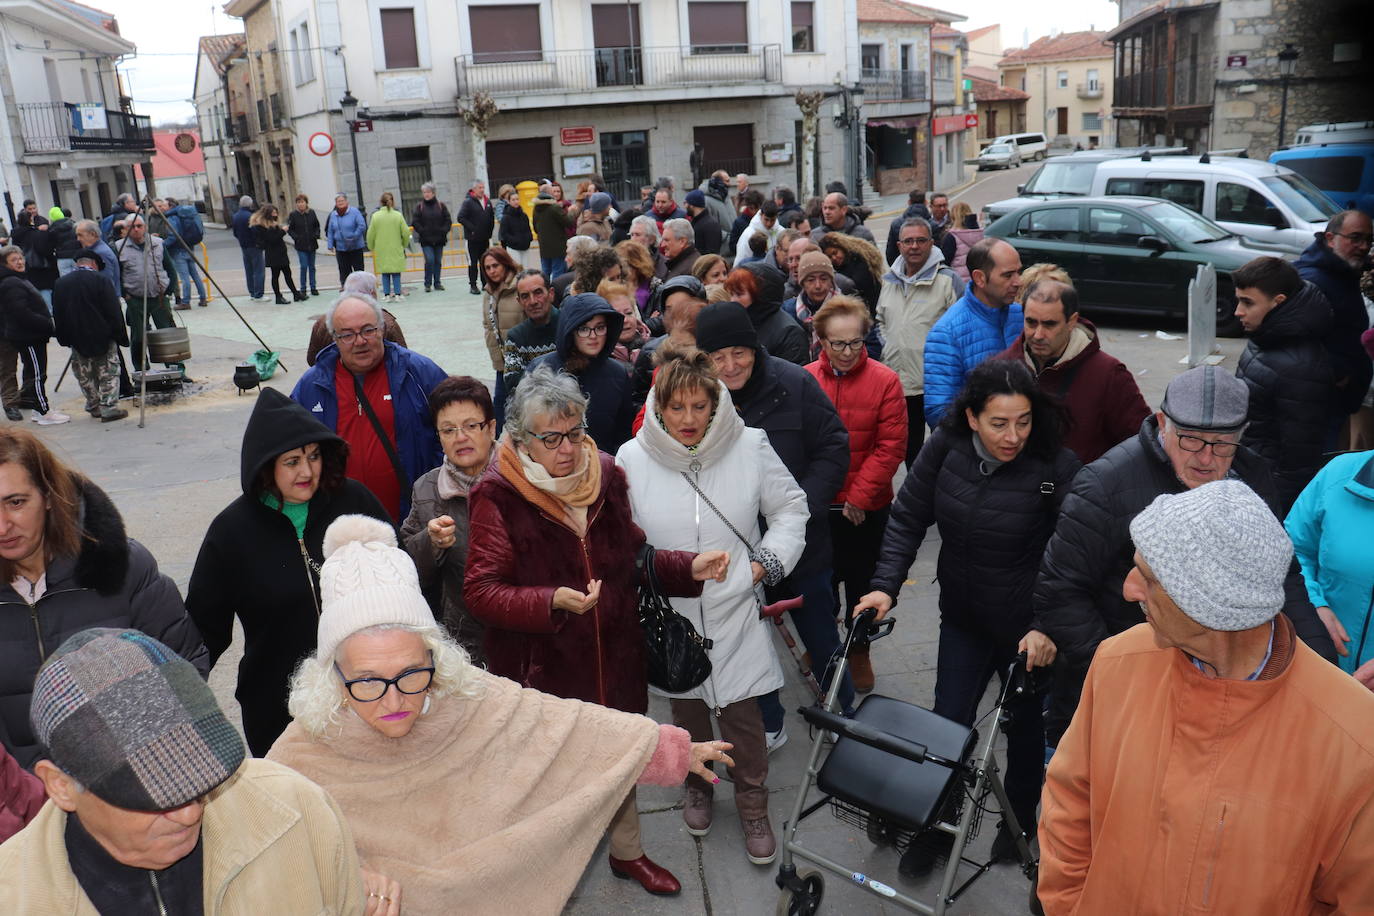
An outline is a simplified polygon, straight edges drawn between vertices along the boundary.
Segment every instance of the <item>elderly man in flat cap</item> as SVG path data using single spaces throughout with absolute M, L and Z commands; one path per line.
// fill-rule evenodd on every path
M 1139 432 L 1080 470 L 1064 500 L 1055 531 L 1047 545 L 1034 595 L 1035 627 L 1052 637 L 1060 652 L 1046 720 L 1047 745 L 1054 748 L 1071 719 L 1089 662 L 1101 641 L 1143 621 L 1138 605 L 1122 598 L 1122 585 L 1131 569 L 1133 552 L 1127 527 L 1133 518 L 1161 494 L 1184 492 L 1215 480 L 1238 479 L 1255 491 L 1276 515 L 1279 510 L 1277 492 L 1268 463 L 1239 443 L 1247 421 L 1249 391 L 1245 383 L 1216 366 L 1201 366 L 1180 374 L 1169 382 L 1160 410 L 1143 421 Z M 1300 568 L 1294 563 L 1285 584 L 1284 612 L 1303 641 L 1334 664 L 1336 658 L 1334 643 L 1306 594 Z
M 1039 899 L 1046 914 L 1195 913 L 1264 914 L 1370 913 L 1374 908 L 1374 696 L 1350 676 L 1321 658 L 1298 640 L 1282 609 L 1293 546 L 1267 504 L 1239 480 L 1224 480 L 1157 498 L 1129 524 L 1135 550 L 1123 597 L 1141 606 L 1148 621 L 1104 642 L 1092 662 L 1079 708 L 1050 765 L 1041 805 Z
M 170 914 L 362 914 L 396 914 L 399 903 L 362 897 L 363 881 L 348 824 L 326 792 L 293 770 L 265 760 L 245 759 L 244 744 L 195 668 L 153 638 L 134 630 L 88 629 L 69 637 L 38 672 L 29 713 L 46 756 L 33 767 L 50 799 L 25 829 L 0 846 L 0 911 L 15 916 L 159 913 Z

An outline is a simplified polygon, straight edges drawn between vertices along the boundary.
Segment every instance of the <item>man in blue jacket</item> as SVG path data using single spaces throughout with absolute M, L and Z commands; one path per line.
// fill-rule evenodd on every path
M 239 205 L 232 218 L 231 225 L 232 231 L 240 246 L 249 296 L 252 300 L 257 301 L 263 299 L 265 271 L 265 253 L 259 246 L 253 229 L 249 223 L 254 210 L 254 202 L 250 196 L 245 195 L 240 198 Z
M 195 207 L 189 204 L 181 204 L 176 198 L 168 197 L 163 202 L 165 209 L 163 213 L 169 228 L 176 233 L 165 238 L 167 249 L 179 279 L 176 308 L 182 310 L 188 309 L 192 282 L 198 294 L 200 307 L 205 307 L 208 303 L 206 290 L 197 268 L 193 248 L 203 240 L 203 224 Z
M 442 454 L 428 404 L 429 394 L 448 374 L 426 356 L 382 339 L 383 313 L 374 299 L 348 293 L 332 304 L 324 318 L 335 342 L 320 350 L 315 364 L 301 378 L 290 396 L 350 445 L 346 475 L 366 485 L 398 523 L 408 514 L 413 481 L 442 462 Z
M 956 398 L 970 369 L 1010 346 L 1020 334 L 1023 322 L 1022 307 L 1016 300 L 1020 287 L 1021 262 L 1016 249 L 1001 239 L 985 238 L 970 248 L 966 262 L 971 277 L 963 296 L 941 316 L 929 333 L 924 346 L 924 412 L 927 423 L 933 430 Z

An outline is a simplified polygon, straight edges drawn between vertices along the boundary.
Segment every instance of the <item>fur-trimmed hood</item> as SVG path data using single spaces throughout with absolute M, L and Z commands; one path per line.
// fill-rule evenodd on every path
M 66 571 L 64 560 L 71 563 L 70 571 L 78 587 L 93 589 L 103 596 L 113 595 L 123 588 L 129 569 L 130 545 L 122 516 L 109 496 L 98 485 L 73 471 L 72 476 L 81 498 L 81 504 L 78 521 L 82 532 L 82 546 L 74 562 L 66 558 L 55 558 L 50 566 L 49 588 L 57 587 L 58 572 Z

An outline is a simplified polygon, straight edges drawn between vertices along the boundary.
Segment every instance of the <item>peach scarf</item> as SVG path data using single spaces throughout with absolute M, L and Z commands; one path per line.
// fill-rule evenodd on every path
M 585 536 L 587 509 L 599 497 L 601 489 L 601 464 L 595 442 L 588 436 L 583 439 L 581 457 L 578 467 L 564 478 L 553 478 L 536 462 L 503 438 L 497 460 L 498 471 L 529 502 L 570 529 L 579 537 Z

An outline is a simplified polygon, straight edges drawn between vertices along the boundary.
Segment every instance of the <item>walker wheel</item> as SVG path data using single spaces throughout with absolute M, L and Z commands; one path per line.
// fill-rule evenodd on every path
M 875 815 L 869 815 L 867 822 L 867 834 L 869 841 L 877 847 L 891 846 L 895 844 L 897 831 L 885 820 Z
M 785 887 L 781 890 L 777 907 L 775 913 L 779 916 L 811 916 L 818 912 L 824 890 L 824 883 L 821 875 L 813 870 L 799 873 L 798 878 L 803 890 L 795 891 Z

